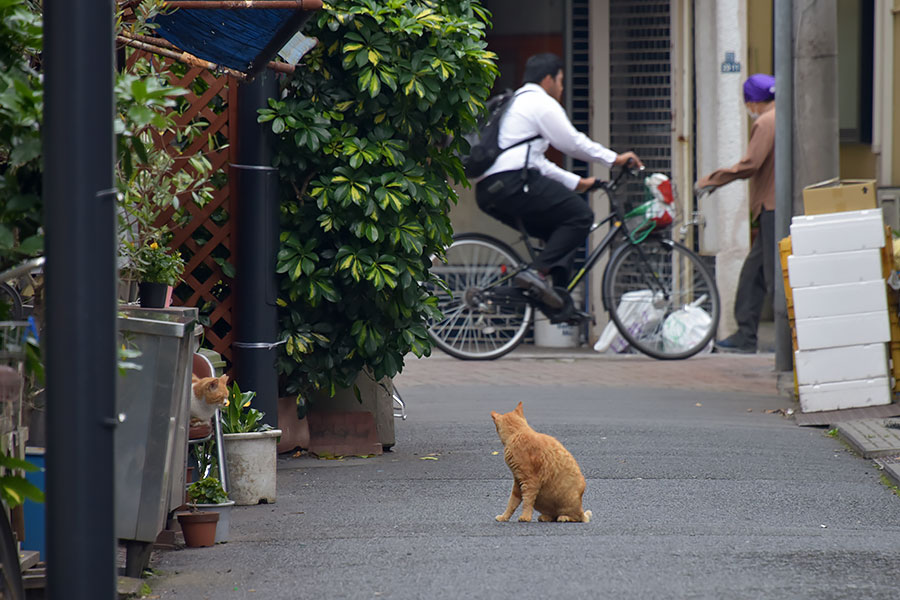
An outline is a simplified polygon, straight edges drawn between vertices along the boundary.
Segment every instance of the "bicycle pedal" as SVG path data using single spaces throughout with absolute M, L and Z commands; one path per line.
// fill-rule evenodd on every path
M 553 324 L 565 323 L 571 325 L 579 325 L 594 320 L 591 314 L 580 311 L 567 312 L 564 314 L 560 314 L 550 317 L 550 323 Z

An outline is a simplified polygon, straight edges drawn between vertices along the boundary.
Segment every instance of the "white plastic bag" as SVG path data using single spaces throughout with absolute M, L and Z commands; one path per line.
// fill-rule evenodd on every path
M 666 352 L 682 352 L 692 347 L 701 341 L 707 334 L 711 326 L 712 319 L 706 311 L 698 306 L 706 300 L 706 294 L 691 304 L 687 305 L 669 315 L 665 320 L 662 327 L 663 345 Z M 702 352 L 710 352 L 713 346 L 711 341 Z
M 663 309 L 657 308 L 654 293 L 650 290 L 638 290 L 624 293 L 617 309 L 624 325 L 632 335 L 639 338 L 643 331 L 649 331 L 657 327 L 664 313 Z M 610 321 L 593 347 L 596 352 L 605 352 L 611 349 L 615 352 L 620 353 L 626 350 L 629 346 L 628 342 L 622 337 L 614 322 Z

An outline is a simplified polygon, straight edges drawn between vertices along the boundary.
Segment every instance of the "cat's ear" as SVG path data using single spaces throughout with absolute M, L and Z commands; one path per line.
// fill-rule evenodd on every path
M 491 417 L 494 422 L 497 423 L 499 417 L 500 417 L 499 413 L 495 412 L 496 411 L 491 411 Z
M 519 415 L 523 415 L 523 403 L 520 401 L 517 405 L 515 409 L 515 413 L 516 411 Z
M 228 376 L 224 374 L 218 378 L 220 382 L 223 386 L 227 387 L 228 383 Z
M 197 383 L 200 379 L 196 374 L 192 373 L 192 383 Z

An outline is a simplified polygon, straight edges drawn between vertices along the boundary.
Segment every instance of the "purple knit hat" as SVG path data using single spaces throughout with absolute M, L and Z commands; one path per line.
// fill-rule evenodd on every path
M 775 79 L 772 75 L 758 73 L 750 76 L 745 82 L 743 86 L 743 90 L 745 102 L 765 102 L 775 99 Z

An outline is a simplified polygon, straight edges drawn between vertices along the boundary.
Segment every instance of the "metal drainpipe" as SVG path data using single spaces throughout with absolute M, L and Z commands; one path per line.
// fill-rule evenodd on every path
M 276 76 L 264 70 L 251 82 L 240 84 L 238 89 L 237 164 L 231 164 L 231 180 L 237 193 L 236 213 L 232 215 L 235 225 L 236 282 L 232 290 L 235 296 L 233 355 L 236 379 L 242 391 L 256 390 L 255 407 L 265 413 L 264 422 L 277 427 L 278 378 L 274 363 L 278 345 L 277 296 L 275 269 L 279 230 L 279 190 L 277 169 L 271 166 L 275 138 L 269 125 L 257 123 L 257 109 L 266 107 L 268 98 L 277 96 L 278 86 Z
M 43 142 L 44 170 L 43 183 L 46 266 L 46 308 L 45 341 L 47 376 L 47 528 L 48 598 L 98 600 L 116 598 L 116 547 L 114 521 L 114 448 L 116 369 L 116 235 L 114 173 L 113 0 L 45 0 L 44 5 L 44 74 L 45 80 Z
M 790 326 L 788 322 L 784 284 L 777 241 L 788 236 L 793 210 L 793 84 L 793 9 L 791 0 L 775 0 L 775 43 L 776 117 L 777 121 L 775 147 L 775 201 L 776 205 L 775 222 L 775 281 L 774 298 L 776 371 L 790 371 L 793 366 L 793 359 Z

